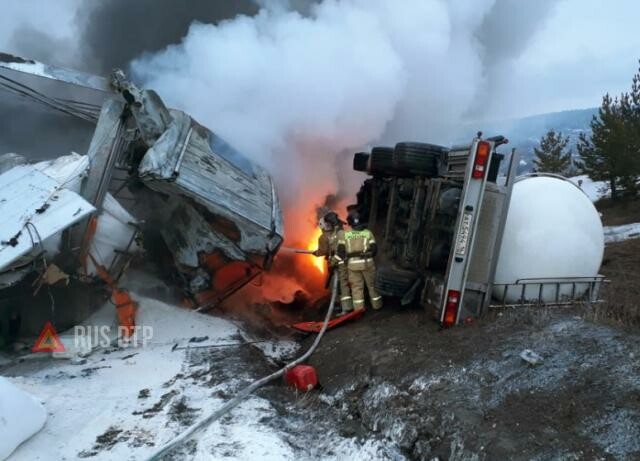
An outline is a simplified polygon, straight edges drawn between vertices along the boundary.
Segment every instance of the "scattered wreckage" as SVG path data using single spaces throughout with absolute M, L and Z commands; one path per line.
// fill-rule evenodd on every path
M 199 309 L 209 309 L 269 268 L 283 240 L 283 219 L 273 180 L 266 171 L 184 112 L 167 108 L 155 91 L 138 89 L 119 69 L 106 78 L 49 66 L 38 62 L 0 53 L 0 88 L 14 92 L 65 113 L 97 123 L 87 155 L 70 154 L 51 161 L 29 164 L 24 157 L 10 153 L 0 157 L 0 282 L 0 306 L 14 313 L 21 303 L 18 299 L 25 286 L 64 281 L 82 285 L 100 279 L 117 295 L 117 282 L 135 254 L 145 248 L 151 247 L 159 260 L 172 267 L 187 298 Z M 99 92 L 103 101 L 102 106 L 43 93 L 22 83 L 19 79 L 26 75 L 46 79 L 68 90 L 70 86 Z M 113 298 L 116 306 L 128 302 Z M 135 303 L 129 299 L 129 315 Z

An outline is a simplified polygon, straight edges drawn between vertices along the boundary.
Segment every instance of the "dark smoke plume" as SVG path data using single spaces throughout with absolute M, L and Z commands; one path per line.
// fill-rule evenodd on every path
M 0 155 L 9 152 L 21 153 L 31 161 L 45 160 L 72 152 L 85 153 L 89 145 L 93 133 L 94 125 L 90 123 L 53 110 L 33 102 L 23 100 L 13 95 L 0 90 L 0 110 L 3 114 L 0 129 Z
M 97 2 L 85 2 L 78 13 L 77 20 L 82 26 L 81 54 L 84 62 L 90 64 L 94 72 L 105 73 L 116 67 L 125 68 L 131 60 L 142 54 L 158 51 L 170 44 L 177 43 L 186 35 L 190 24 L 194 21 L 214 24 L 241 14 L 250 15 L 257 13 L 258 5 L 253 0 L 177 0 L 110 0 Z
M 75 43 L 58 40 L 28 25 L 18 26 L 11 39 L 10 48 L 23 56 L 51 64 L 103 75 L 108 74 L 114 67 L 127 68 L 129 61 L 142 54 L 158 51 L 173 43 L 178 43 L 187 32 L 190 24 L 195 21 L 214 24 L 241 14 L 252 15 L 258 11 L 258 4 L 251 0 L 135 0 L 105 0 L 98 2 L 83 2 L 75 16 L 81 32 Z M 94 125 L 24 100 L 0 90 L 0 110 L 3 114 L 3 122 L 0 127 L 0 154 L 7 152 L 18 152 L 33 160 L 52 157 L 73 151 L 84 153 L 88 147 Z

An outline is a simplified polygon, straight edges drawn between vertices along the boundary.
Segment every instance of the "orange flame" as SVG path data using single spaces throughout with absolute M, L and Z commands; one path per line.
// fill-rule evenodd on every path
M 322 257 L 317 257 L 313 255 L 308 255 L 311 260 L 312 264 L 321 274 L 325 274 L 326 268 L 325 259 Z M 307 250 L 316 250 L 318 247 L 318 240 L 322 233 L 322 230 L 318 227 L 316 227 L 313 233 L 307 246 Z

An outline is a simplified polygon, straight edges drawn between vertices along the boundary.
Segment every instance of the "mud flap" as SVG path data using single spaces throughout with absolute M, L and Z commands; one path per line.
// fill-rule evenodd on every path
M 327 326 L 327 330 L 334 328 L 346 322 L 360 318 L 364 313 L 366 309 L 360 309 L 330 320 Z M 292 323 L 291 327 L 297 330 L 305 332 L 317 333 L 321 330 L 324 323 L 323 321 L 313 321 L 311 322 L 304 322 L 293 324 Z

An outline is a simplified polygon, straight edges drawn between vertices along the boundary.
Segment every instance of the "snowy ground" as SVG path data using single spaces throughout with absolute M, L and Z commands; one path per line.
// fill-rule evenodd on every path
M 602 198 L 608 197 L 610 193 L 609 187 L 605 181 L 593 181 L 586 174 L 574 177 L 568 179 L 578 186 L 581 180 L 580 187 L 587 196 L 594 202 Z M 632 223 L 618 226 L 608 226 L 604 227 L 605 243 L 617 242 L 633 238 L 640 238 L 640 223 Z
M 581 175 L 569 178 L 568 179 L 572 182 L 580 187 L 587 196 L 594 202 L 604 197 L 608 196 L 610 192 L 609 187 L 605 181 L 594 181 L 586 175 Z
M 608 226 L 604 228 L 605 241 L 606 243 L 624 241 L 633 238 L 640 238 L 640 223 L 632 223 L 624 225 L 616 226 Z
M 391 306 L 350 325 L 329 332 L 312 358 L 324 389 L 300 395 L 278 383 L 266 387 L 172 454 L 169 459 L 289 460 L 416 459 L 596 459 L 613 454 L 613 459 L 637 459 L 640 413 L 638 336 L 587 322 L 563 310 L 507 316 L 442 333 L 420 310 L 395 309 Z M 83 459 L 143 459 L 201 417 L 218 408 L 249 382 L 276 369 L 274 362 L 297 352 L 291 342 L 246 343 L 256 338 L 227 320 L 195 313 L 140 296 L 139 324 L 154 327 L 154 336 L 146 348 L 131 349 L 110 347 L 95 350 L 82 362 L 40 357 L 0 367 L 0 374 L 42 402 L 48 414 L 44 429 L 19 447 L 10 460 Z M 524 347 L 533 349 L 544 358 L 544 364 L 531 368 L 518 357 Z M 115 314 L 108 304 L 87 323 L 111 325 Z
M 256 344 L 259 348 L 242 342 L 255 339 L 228 320 L 195 313 L 151 299 L 137 297 L 141 305 L 137 324 L 154 327 L 154 335 L 147 347 L 131 348 L 109 347 L 96 349 L 83 360 L 67 360 L 37 357 L 0 368 L 0 372 L 12 383 L 42 402 L 47 412 L 47 420 L 43 429 L 17 449 L 9 460 L 85 459 L 143 459 L 201 417 L 218 408 L 249 382 L 271 372 L 275 367 L 271 359 L 295 353 L 295 343 L 277 341 Z M 286 415 L 278 415 L 272 404 L 265 398 L 253 396 L 220 421 L 212 425 L 173 456 L 179 459 L 226 459 L 235 460 L 316 458 L 309 450 L 320 450 L 325 459 L 345 459 L 361 455 L 367 457 L 379 451 L 378 442 L 361 442 L 336 435 L 329 429 L 313 448 L 299 441 L 298 425 L 288 422 Z M 113 306 L 107 304 L 86 323 L 92 325 L 112 325 L 114 320 Z M 279 392 L 283 392 L 281 383 L 275 383 Z M 320 447 L 330 445 L 326 450 Z
M 47 359 L 22 363 L 5 370 L 12 382 L 43 401 L 48 413 L 48 419 L 44 429 L 15 452 L 14 459 L 58 459 L 96 456 L 123 459 L 140 459 L 152 452 L 154 446 L 167 441 L 198 415 L 216 408 L 225 400 L 219 396 L 231 391 L 238 383 L 233 381 L 219 382 L 212 386 L 202 386 L 195 377 L 205 372 L 200 365 L 190 363 L 192 350 L 171 350 L 177 342 L 182 348 L 192 338 L 208 337 L 208 341 L 219 343 L 238 343 L 238 329 L 235 325 L 222 319 L 196 314 L 149 299 L 142 299 L 139 324 L 154 327 L 154 336 L 147 347 L 133 349 L 113 347 L 95 351 L 83 363 L 75 365 L 68 361 Z M 234 450 L 235 458 L 244 459 L 269 452 L 279 458 L 288 453 L 275 434 L 262 430 L 257 422 L 262 414 L 269 411 L 268 403 L 255 397 L 240 407 L 232 423 L 226 425 L 224 439 L 237 448 L 244 445 L 248 448 Z M 112 306 L 107 305 L 88 323 L 111 324 L 99 320 L 114 316 Z M 207 437 L 214 444 L 221 428 L 213 427 Z M 246 377 L 239 375 L 236 381 Z

